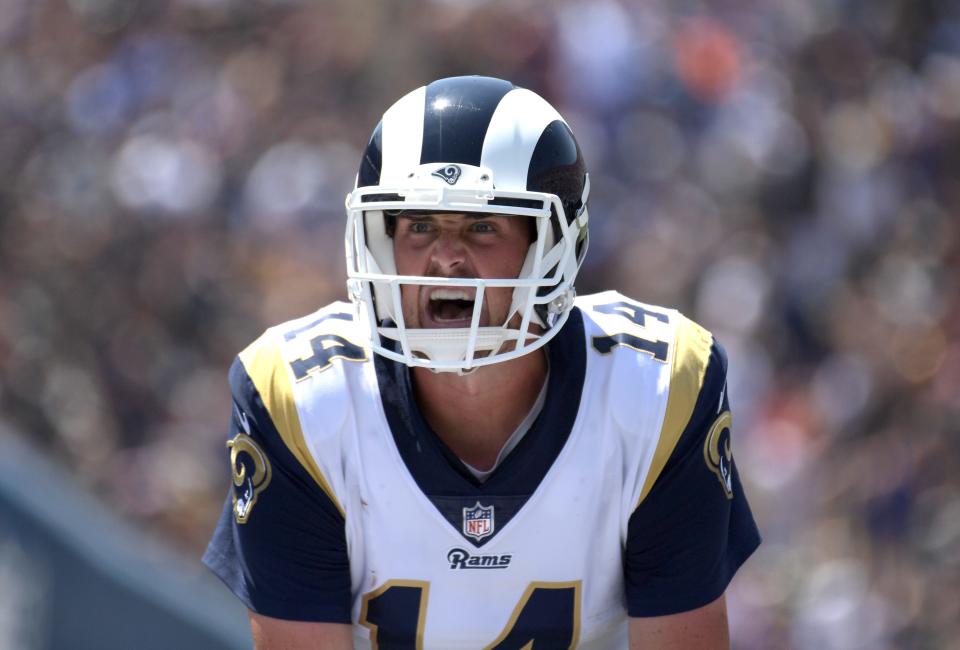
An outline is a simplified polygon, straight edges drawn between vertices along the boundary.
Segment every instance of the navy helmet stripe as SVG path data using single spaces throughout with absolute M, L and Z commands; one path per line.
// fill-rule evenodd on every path
M 433 82 L 426 87 L 426 100 L 424 109 L 422 146 L 420 154 L 420 164 L 439 162 L 458 163 L 479 166 L 485 138 L 490 121 L 499 102 L 514 86 L 507 81 L 485 77 L 454 77 Z
M 586 170 L 580 151 L 572 133 L 566 123 L 560 120 L 554 120 L 544 129 L 531 156 L 527 176 L 527 190 L 557 194 L 568 211 L 571 205 L 579 202 Z M 577 190 L 571 195 L 571 185 L 576 186 Z M 571 184 L 571 177 L 581 182 Z M 575 215 L 567 214 L 568 219 Z
M 381 175 L 382 159 L 382 127 L 383 123 L 382 120 L 376 126 L 364 153 L 357 179 L 357 187 L 375 186 L 379 184 Z

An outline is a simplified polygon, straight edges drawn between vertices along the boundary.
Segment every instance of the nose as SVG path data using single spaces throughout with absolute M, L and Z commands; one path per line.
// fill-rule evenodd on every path
M 437 238 L 431 251 L 431 265 L 437 274 L 445 276 L 453 276 L 459 268 L 464 265 L 466 257 L 466 248 L 459 232 L 442 230 Z

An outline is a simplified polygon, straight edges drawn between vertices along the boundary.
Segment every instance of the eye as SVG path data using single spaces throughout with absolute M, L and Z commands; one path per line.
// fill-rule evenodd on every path
M 492 223 L 483 221 L 479 221 L 472 224 L 471 230 L 475 232 L 487 233 L 491 233 L 496 231 L 495 227 Z
M 424 234 L 430 232 L 431 228 L 431 223 L 424 221 L 411 221 L 409 227 L 409 231 L 416 234 Z

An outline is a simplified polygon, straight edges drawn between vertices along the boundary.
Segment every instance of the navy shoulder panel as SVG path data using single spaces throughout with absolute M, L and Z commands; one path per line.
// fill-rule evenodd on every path
M 761 542 L 734 463 L 730 444 L 731 418 L 726 390 L 727 359 L 723 350 L 714 340 L 701 389 L 692 414 L 669 458 L 646 497 L 641 501 L 629 520 L 625 567 L 628 614 L 637 617 L 666 615 L 691 610 L 710 603 L 721 595 L 737 570 Z
M 280 619 L 349 623 L 351 610 L 350 577 L 343 516 L 339 508 L 288 448 L 276 426 L 254 382 L 238 357 L 230 368 L 230 382 L 234 405 L 227 448 L 230 462 L 231 484 L 218 524 L 202 560 L 249 609 L 264 615 Z

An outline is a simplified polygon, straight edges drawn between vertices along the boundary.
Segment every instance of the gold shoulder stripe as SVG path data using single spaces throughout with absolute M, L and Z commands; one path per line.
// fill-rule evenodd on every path
M 269 333 L 265 333 L 238 355 L 242 363 L 257 389 L 275 426 L 287 448 L 327 495 L 344 517 L 345 512 L 307 447 L 294 399 L 293 386 L 288 365 L 282 356 L 279 348 L 271 339 Z
M 649 492 L 659 476 L 691 418 L 696 402 L 703 384 L 712 344 L 712 335 L 698 324 L 680 315 L 673 350 L 670 387 L 664 419 L 655 451 L 647 476 L 637 503 L 637 508 Z

